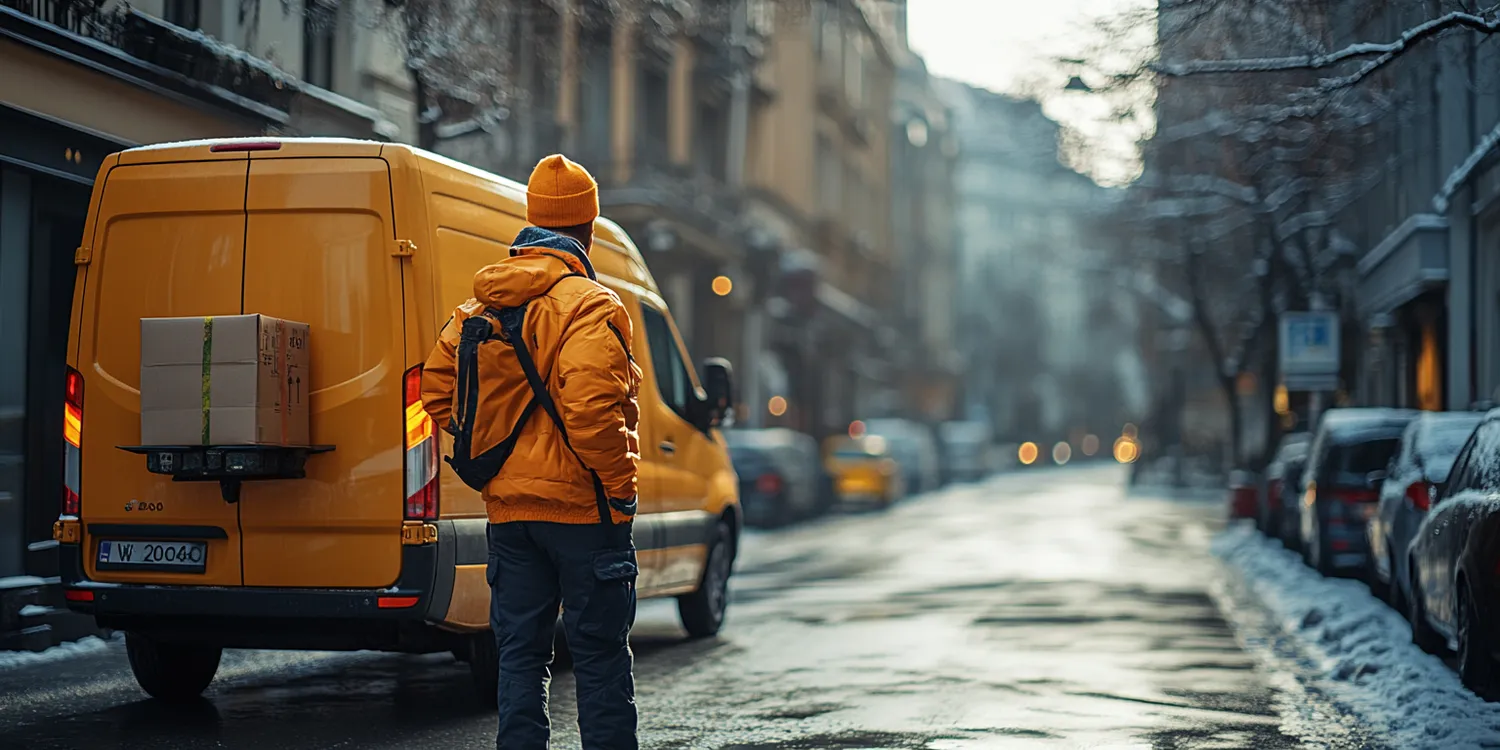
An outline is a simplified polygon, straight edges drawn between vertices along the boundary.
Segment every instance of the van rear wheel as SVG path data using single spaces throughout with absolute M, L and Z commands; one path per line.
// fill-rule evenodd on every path
M 126 633 L 127 656 L 134 675 L 141 688 L 152 697 L 163 701 L 182 702 L 199 697 L 216 676 L 223 650 L 219 647 L 161 641 L 139 633 Z
M 717 525 L 699 588 L 691 593 L 678 598 L 679 614 L 683 626 L 692 638 L 704 638 L 716 635 L 722 627 L 727 610 L 728 600 L 727 588 L 734 555 L 734 542 L 732 532 L 727 522 L 720 520 Z

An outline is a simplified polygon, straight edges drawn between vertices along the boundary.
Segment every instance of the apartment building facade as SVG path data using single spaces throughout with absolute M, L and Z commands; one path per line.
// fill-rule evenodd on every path
M 64 616 L 16 614 L 23 605 L 50 601 L 49 581 L 57 574 L 50 527 L 58 512 L 61 466 L 63 362 L 74 276 L 73 254 L 79 244 L 92 184 L 104 155 L 141 143 L 266 134 L 327 135 L 384 139 L 409 139 L 416 129 L 408 75 L 388 30 L 357 22 L 353 3 L 309 10 L 296 4 L 242 3 L 237 0 L 162 0 L 94 5 L 52 0 L 3 0 L 0 4 L 0 198 L 0 648 L 44 647 L 77 635 L 84 625 Z

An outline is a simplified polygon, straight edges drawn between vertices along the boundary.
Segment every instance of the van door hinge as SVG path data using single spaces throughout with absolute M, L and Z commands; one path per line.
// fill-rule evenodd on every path
M 414 242 L 403 239 L 395 241 L 395 246 L 391 256 L 401 258 L 412 257 L 417 248 Z
M 74 260 L 75 265 L 88 265 L 91 261 L 91 248 L 88 246 L 80 246 L 75 249 Z
M 437 525 L 408 521 L 403 524 L 401 541 L 403 545 L 410 546 L 429 544 L 437 541 Z

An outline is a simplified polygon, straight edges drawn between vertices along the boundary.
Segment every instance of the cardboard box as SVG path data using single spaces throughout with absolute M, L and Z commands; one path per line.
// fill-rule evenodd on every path
M 309 326 L 260 314 L 230 316 L 141 319 L 141 445 L 309 445 Z

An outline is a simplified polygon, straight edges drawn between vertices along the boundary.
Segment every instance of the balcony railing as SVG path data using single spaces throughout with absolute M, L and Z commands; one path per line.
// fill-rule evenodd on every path
M 102 41 L 113 46 L 119 46 L 112 40 L 117 38 L 118 30 L 113 28 L 100 28 L 99 20 L 110 20 L 99 12 L 105 0 L 0 0 L 0 5 L 54 25 L 77 35 Z
M 181 28 L 135 10 L 124 3 L 106 8 L 103 0 L 0 0 L 0 6 L 57 28 L 72 35 L 100 43 L 154 69 L 154 73 L 166 73 L 181 86 L 207 94 L 219 95 L 228 92 L 251 102 L 287 112 L 298 89 L 298 81 L 269 63 L 199 32 Z M 123 61 L 110 62 L 108 58 L 95 51 L 108 64 L 118 67 Z

